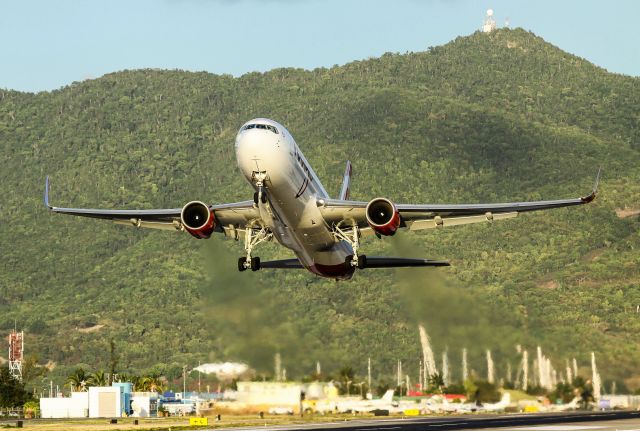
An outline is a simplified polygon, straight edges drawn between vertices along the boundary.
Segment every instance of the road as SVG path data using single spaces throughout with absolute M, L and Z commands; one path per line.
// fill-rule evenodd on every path
M 424 431 L 469 430 L 478 429 L 508 431 L 640 431 L 640 412 L 634 411 L 618 411 L 616 412 L 578 412 L 547 414 L 531 414 L 483 415 L 429 418 L 406 418 L 358 420 L 312 424 L 300 424 L 292 425 L 231 428 L 235 431 L 248 431 L 252 430 L 273 431 L 314 430 L 333 429 L 341 431 L 375 431 L 379 430 L 396 431 Z

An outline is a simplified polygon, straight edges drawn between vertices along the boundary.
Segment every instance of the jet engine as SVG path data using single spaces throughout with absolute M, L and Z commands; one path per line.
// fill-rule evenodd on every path
M 215 217 L 213 211 L 204 203 L 200 201 L 193 201 L 186 204 L 181 211 L 181 221 L 186 230 L 193 236 L 199 239 L 205 239 L 210 237 L 214 230 L 215 226 Z
M 368 223 L 374 230 L 377 234 L 388 236 L 394 235 L 400 224 L 400 215 L 395 205 L 387 199 L 383 198 L 376 198 L 369 202 L 366 208 L 366 218 Z

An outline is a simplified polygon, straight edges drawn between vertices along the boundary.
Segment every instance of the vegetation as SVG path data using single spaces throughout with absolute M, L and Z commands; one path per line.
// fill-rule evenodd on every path
M 10 375 L 8 366 L 2 366 L 0 369 L 0 407 L 15 407 L 22 406 L 27 401 L 31 399 L 30 395 L 26 392 L 23 384 L 12 376 Z
M 356 375 L 366 375 L 367 357 L 372 357 L 374 382 L 391 381 L 398 358 L 416 381 L 421 356 L 416 322 L 425 323 L 437 353 L 449 347 L 453 382 L 460 378 L 459 351 L 469 348 L 469 368 L 485 376 L 484 351 L 492 348 L 500 376 L 508 363 L 517 364 L 516 343 L 530 349 L 540 344 L 561 370 L 565 360 L 574 357 L 587 366 L 589 352 L 595 349 L 603 379 L 625 379 L 636 374 L 640 364 L 639 226 L 640 194 L 640 79 L 610 73 L 553 46 L 527 31 L 503 29 L 490 34 L 477 33 L 422 52 L 397 54 L 316 70 L 281 69 L 234 78 L 226 75 L 152 70 L 122 71 L 53 91 L 33 94 L 0 89 L 0 334 L 14 327 L 14 319 L 27 330 L 25 347 L 53 368 L 48 377 L 62 384 L 76 367 L 140 374 L 159 369 L 169 385 L 180 383 L 182 366 L 217 360 L 245 360 L 264 374 L 273 369 L 273 354 L 280 352 L 289 377 L 309 375 L 320 360 L 327 375 L 349 366 Z M 482 202 L 579 196 L 588 192 L 598 166 L 605 170 L 599 198 L 591 206 L 524 215 L 511 221 L 399 235 L 363 243 L 368 255 L 408 254 L 452 260 L 449 270 L 360 271 L 352 281 L 342 283 L 321 279 L 302 271 L 262 271 L 258 274 L 236 274 L 234 261 L 242 252 L 241 244 L 216 238 L 199 242 L 185 234 L 127 228 L 106 222 L 50 215 L 41 203 L 45 175 L 52 175 L 52 202 L 58 205 L 116 208 L 178 207 L 195 198 L 214 203 L 249 199 L 253 192 L 236 171 L 233 138 L 241 123 L 258 116 L 277 119 L 288 127 L 331 194 L 337 194 L 345 159 L 354 161 L 353 199 L 385 196 L 397 202 Z M 290 257 L 287 251 L 269 243 L 258 251 L 262 259 Z M 30 383 L 38 392 L 49 383 L 39 376 Z

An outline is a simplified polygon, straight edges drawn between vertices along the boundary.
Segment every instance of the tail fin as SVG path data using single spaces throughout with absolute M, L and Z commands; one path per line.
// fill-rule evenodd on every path
M 339 198 L 341 200 L 348 200 L 350 195 L 350 189 L 352 170 L 352 166 L 350 161 L 346 161 L 346 167 L 341 188 Z
M 394 391 L 393 389 L 388 389 L 382 397 L 381 400 L 389 403 L 393 401 Z

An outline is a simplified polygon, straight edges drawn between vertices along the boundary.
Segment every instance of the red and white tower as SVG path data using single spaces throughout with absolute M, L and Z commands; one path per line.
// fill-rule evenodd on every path
M 9 373 L 15 378 L 22 381 L 22 367 L 23 363 L 24 341 L 24 331 L 18 332 L 15 330 L 9 334 Z

